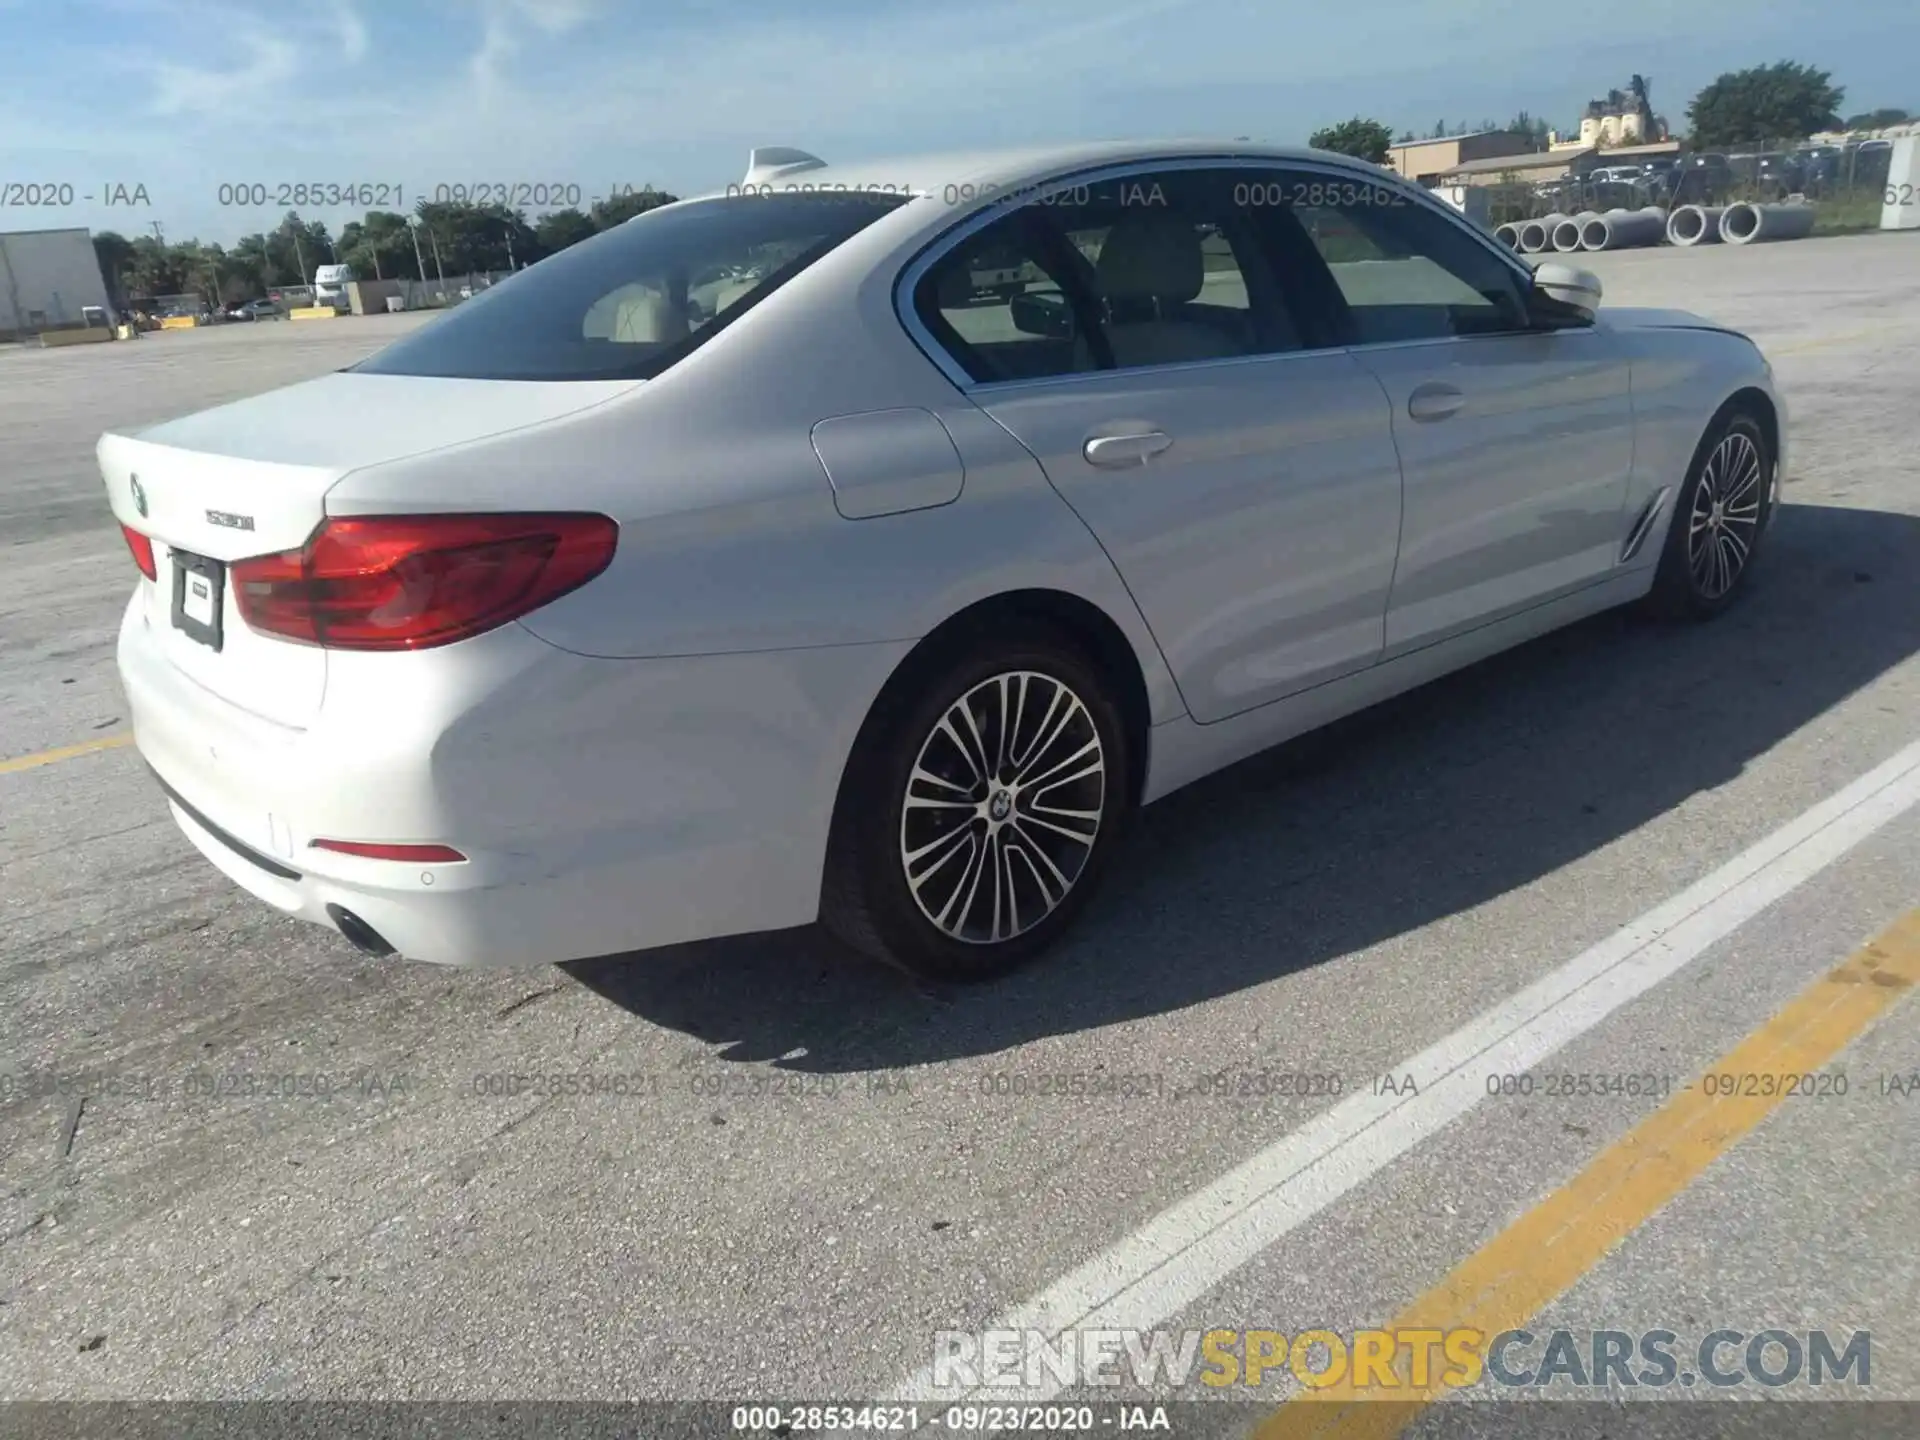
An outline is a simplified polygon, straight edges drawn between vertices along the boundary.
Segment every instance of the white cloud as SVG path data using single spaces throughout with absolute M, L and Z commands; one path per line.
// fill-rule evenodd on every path
M 246 56 L 236 65 L 208 67 L 184 64 L 165 57 L 155 58 L 150 73 L 153 113 L 162 116 L 227 113 L 271 102 L 275 93 L 297 73 L 300 51 L 298 45 L 285 36 L 254 28 L 239 41 Z
M 492 10 L 484 17 L 481 44 L 468 61 L 468 73 L 474 86 L 484 94 L 492 92 L 501 82 L 503 65 L 518 49 L 511 22 L 499 10 Z
M 577 28 L 595 15 L 599 7 L 594 0 L 506 0 L 507 6 L 537 28 L 548 34 L 563 34 Z
M 547 37 L 564 36 L 592 19 L 597 9 L 592 0 L 478 0 L 481 13 L 481 42 L 467 62 L 467 75 L 479 93 L 476 98 L 482 103 L 490 103 L 505 83 L 508 64 L 522 52 L 525 33 L 532 29 Z
M 344 59 L 349 62 L 357 62 L 365 58 L 369 48 L 370 39 L 366 23 L 350 4 L 342 3 L 337 6 L 334 17 L 334 23 Z

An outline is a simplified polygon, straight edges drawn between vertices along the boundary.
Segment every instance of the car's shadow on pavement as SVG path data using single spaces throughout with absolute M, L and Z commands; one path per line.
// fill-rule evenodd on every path
M 798 1070 L 861 1071 L 991 1053 L 1043 1036 L 1104 1026 L 1191 1006 L 1372 945 L 1477 906 L 1577 860 L 1742 771 L 1745 765 L 1920 649 L 1920 516 L 1794 503 L 1784 508 L 1743 603 L 1712 624 L 1667 627 L 1612 613 L 1559 632 L 1199 782 L 1143 811 L 1133 844 L 1075 930 L 1039 963 L 998 983 L 934 993 L 847 954 L 816 929 L 775 932 L 566 966 L 581 984 L 639 1016 L 717 1046 L 719 1059 L 774 1061 Z

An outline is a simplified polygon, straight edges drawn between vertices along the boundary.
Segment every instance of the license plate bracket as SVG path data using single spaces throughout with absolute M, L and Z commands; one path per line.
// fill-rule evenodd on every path
M 223 610 L 225 567 L 222 562 L 175 549 L 172 553 L 174 576 L 171 612 L 172 624 L 193 640 L 218 652 L 224 647 Z

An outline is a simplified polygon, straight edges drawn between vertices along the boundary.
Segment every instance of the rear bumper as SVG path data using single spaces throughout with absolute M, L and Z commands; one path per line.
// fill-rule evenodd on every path
M 533 965 L 806 923 L 816 917 L 828 819 L 845 758 L 869 703 L 905 646 L 866 646 L 662 660 L 598 660 L 563 652 L 515 625 L 446 649 L 409 655 L 332 655 L 320 717 L 304 731 L 273 724 L 222 700 L 169 664 L 137 602 L 123 616 L 118 658 L 137 745 L 167 792 L 176 824 L 210 862 L 249 892 L 286 913 L 337 929 L 330 905 L 359 917 L 405 958 L 479 968 Z M 405 865 L 312 849 L 315 838 L 449 844 L 471 858 L 464 864 Z

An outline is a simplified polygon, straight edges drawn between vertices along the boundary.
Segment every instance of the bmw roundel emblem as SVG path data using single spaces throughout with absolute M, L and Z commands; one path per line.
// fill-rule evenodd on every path
M 138 512 L 142 517 L 147 517 L 149 508 L 147 495 L 136 475 L 130 475 L 130 489 L 135 506 Z

